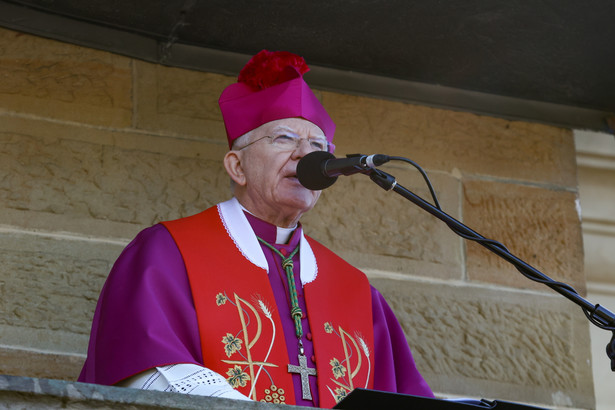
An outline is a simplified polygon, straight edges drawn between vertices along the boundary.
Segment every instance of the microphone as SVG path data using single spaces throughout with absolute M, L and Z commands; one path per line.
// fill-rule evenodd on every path
M 300 183 L 305 187 L 311 190 L 322 190 L 332 185 L 337 179 L 338 175 L 352 175 L 358 173 L 365 173 L 374 167 L 387 163 L 390 159 L 387 155 L 376 154 L 368 156 L 362 155 L 353 155 L 346 158 L 337 159 L 333 154 L 325 151 L 315 151 L 301 158 L 297 166 L 297 177 Z

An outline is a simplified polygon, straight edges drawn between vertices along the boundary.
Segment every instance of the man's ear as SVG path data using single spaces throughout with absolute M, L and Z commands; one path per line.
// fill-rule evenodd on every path
M 229 151 L 225 156 L 223 162 L 225 168 L 227 172 L 233 181 L 238 185 L 242 186 L 246 184 L 246 178 L 242 167 L 241 158 L 241 154 L 237 151 Z

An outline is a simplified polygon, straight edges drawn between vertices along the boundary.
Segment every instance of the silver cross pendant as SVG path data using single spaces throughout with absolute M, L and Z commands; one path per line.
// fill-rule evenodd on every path
M 315 368 L 309 368 L 307 365 L 307 359 L 303 352 L 303 348 L 298 355 L 299 366 L 290 364 L 288 364 L 288 372 L 291 373 L 301 374 L 302 398 L 305 400 L 312 400 L 312 396 L 309 381 L 309 375 L 316 376 L 317 372 Z

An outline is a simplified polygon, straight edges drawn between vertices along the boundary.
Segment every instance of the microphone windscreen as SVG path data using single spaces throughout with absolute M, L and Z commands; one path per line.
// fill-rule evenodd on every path
M 337 177 L 330 177 L 325 175 L 322 170 L 325 162 L 331 159 L 335 159 L 334 155 L 325 151 L 315 151 L 304 156 L 297 165 L 297 178 L 302 185 L 308 189 L 313 190 L 321 190 L 327 188 L 337 181 Z

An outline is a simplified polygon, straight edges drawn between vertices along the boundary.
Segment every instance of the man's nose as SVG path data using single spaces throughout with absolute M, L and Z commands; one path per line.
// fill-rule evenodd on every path
M 306 155 L 314 151 L 308 139 L 307 139 L 302 138 L 298 140 L 298 145 L 294 151 L 293 152 L 293 156 L 299 158 L 301 158 Z

